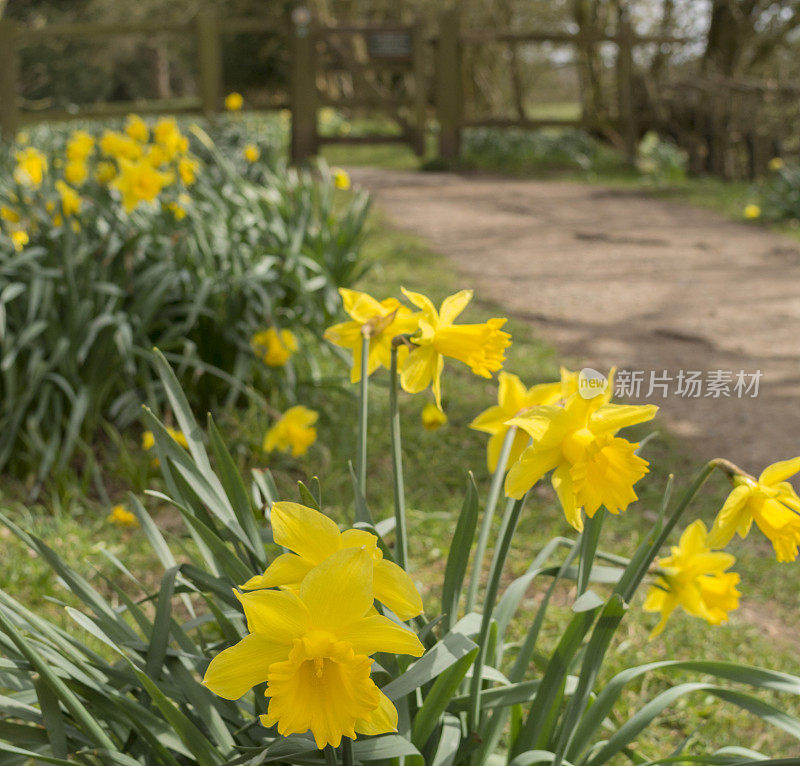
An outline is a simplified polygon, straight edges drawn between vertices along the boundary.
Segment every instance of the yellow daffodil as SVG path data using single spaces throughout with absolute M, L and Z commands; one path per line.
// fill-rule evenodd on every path
M 83 184 L 88 176 L 88 169 L 85 161 L 76 160 L 68 162 L 64 168 L 64 177 L 67 182 L 73 185 L 78 186 Z
M 125 133 L 132 139 L 140 143 L 146 143 L 149 138 L 149 129 L 146 123 L 142 118 L 135 114 L 130 114 L 126 120 Z
M 61 199 L 61 203 L 62 211 L 65 216 L 70 216 L 79 214 L 81 209 L 82 201 L 80 195 L 72 188 L 63 181 L 58 180 L 55 185 Z
M 574 390 L 577 390 L 577 375 L 562 368 L 562 380 L 554 383 L 536 385 L 527 389 L 518 376 L 502 371 L 499 376 L 498 404 L 489 408 L 476 417 L 470 424 L 470 428 L 490 434 L 487 450 L 487 461 L 489 472 L 495 472 L 508 428 L 508 421 L 525 410 L 536 405 L 553 404 L 568 397 L 572 393 L 571 386 L 574 377 Z M 514 438 L 506 466 L 512 465 L 517 461 L 530 440 L 529 434 L 519 429 Z
M 412 342 L 416 347 L 411 350 L 404 363 L 401 374 L 401 384 L 404 390 L 410 393 L 417 393 L 431 385 L 437 406 L 441 409 L 441 373 L 445 356 L 459 360 L 469 366 L 473 373 L 489 378 L 491 373 L 501 369 L 505 358 L 504 351 L 511 343 L 511 335 L 501 330 L 507 320 L 503 318 L 493 318 L 482 324 L 456 325 L 454 321 L 470 302 L 473 294 L 471 290 L 463 290 L 445 299 L 438 312 L 431 301 L 424 295 L 403 289 L 403 293 L 410 302 L 422 310 L 422 316 L 419 320 L 419 332 L 413 336 Z
M 191 203 L 191 197 L 185 193 L 181 193 L 176 200 L 169 201 L 164 206 L 167 211 L 171 212 L 174 217 L 177 221 L 183 220 L 186 216 L 188 211 L 188 207 Z
M 125 134 L 115 131 L 106 131 L 101 138 L 99 144 L 102 153 L 118 160 L 126 160 L 130 162 L 138 161 L 143 155 L 143 150 L 140 144 Z
M 184 153 L 188 150 L 188 140 L 181 132 L 175 120 L 170 118 L 161 120 L 154 125 L 152 133 L 154 142 L 166 153 L 167 161 L 171 160 L 178 155 Z
M 16 164 L 13 175 L 15 182 L 23 186 L 35 188 L 39 188 L 42 184 L 44 176 L 47 170 L 47 160 L 44 154 L 32 147 L 29 147 L 15 154 Z
M 726 572 L 735 562 L 735 557 L 727 553 L 712 550 L 707 539 L 707 530 L 702 521 L 698 520 L 687 527 L 681 536 L 679 546 L 671 546 L 671 555 L 658 561 L 659 573 L 656 583 L 649 591 L 643 606 L 644 610 L 661 613 L 661 619 L 651 633 L 651 639 L 662 632 L 669 617 L 676 607 L 680 606 L 689 614 L 704 619 L 712 625 L 718 625 L 728 620 L 728 613 L 738 608 L 740 592 L 735 588 L 740 579 L 738 573 Z
M 747 535 L 754 520 L 758 527 L 772 542 L 778 561 L 784 562 L 796 560 L 800 543 L 800 498 L 788 480 L 800 471 L 800 457 L 769 465 L 757 479 L 744 474 L 738 474 L 733 477 L 734 489 L 729 495 L 718 514 L 709 533 L 709 543 L 715 547 L 724 547 L 736 533 L 743 538 Z
M 107 520 L 114 525 L 124 528 L 131 528 L 138 527 L 139 523 L 137 517 L 132 513 L 127 510 L 121 505 L 115 505 L 110 514 L 107 516 Z
M 237 92 L 231 92 L 226 97 L 224 102 L 225 108 L 228 111 L 234 112 L 242 109 L 244 102 L 243 96 Z
M 262 447 L 265 452 L 270 452 L 274 450 L 291 451 L 292 456 L 297 457 L 305 455 L 311 445 L 316 441 L 317 432 L 313 425 L 318 420 L 318 413 L 302 405 L 296 405 L 285 411 L 273 426 L 269 428 L 264 438 Z
M 243 155 L 247 162 L 252 163 L 250 164 L 257 162 L 259 159 L 261 154 L 259 149 L 256 145 L 252 144 L 247 144 L 243 150 Z
M 22 146 L 27 145 L 30 141 L 30 136 L 28 132 L 24 131 L 20 131 L 15 137 L 15 141 L 18 145 Z
M 105 185 L 113 181 L 117 174 L 117 166 L 112 162 L 106 161 L 102 161 L 97 164 L 95 172 L 95 179 L 100 185 Z
M 15 230 L 10 233 L 10 237 L 15 250 L 19 253 L 29 242 L 29 235 L 23 230 Z
M 442 411 L 433 403 L 427 403 L 423 409 L 421 415 L 422 424 L 425 430 L 429 431 L 433 431 L 437 430 L 448 422 L 447 415 Z
M 783 159 L 779 157 L 774 157 L 769 161 L 768 166 L 770 171 L 775 172 L 779 171 L 785 167 L 785 163 Z
M 421 656 L 425 650 L 417 637 L 408 629 L 373 611 L 373 557 L 362 547 L 347 547 L 330 555 L 304 577 L 298 594 L 290 591 L 266 590 L 237 594 L 245 613 L 249 633 L 241 641 L 217 655 L 209 665 L 202 683 L 222 698 L 236 700 L 259 683 L 268 682 L 265 694 L 269 701 L 267 714 L 260 717 L 264 726 L 276 726 L 282 736 L 310 731 L 318 747 L 338 747 L 343 736 L 355 739 L 357 734 L 375 735 L 397 730 L 397 712 L 390 700 L 380 691 L 370 677 L 372 665 L 371 655 L 377 652 Z
M 182 157 L 178 163 L 178 173 L 184 185 L 189 186 L 195 183 L 197 171 L 199 167 L 199 161 L 195 159 L 187 157 Z
M 247 590 L 259 588 L 284 587 L 298 587 L 306 575 L 316 566 L 338 551 L 347 548 L 362 548 L 369 553 L 373 568 L 374 597 L 391 610 L 402 620 L 408 620 L 420 614 L 423 608 L 421 597 L 409 575 L 399 566 L 383 558 L 376 536 L 363 530 L 351 529 L 341 532 L 332 520 L 318 511 L 293 502 L 278 502 L 273 504 L 270 518 L 275 543 L 289 549 L 292 553 L 284 553 L 277 557 L 262 575 L 253 577 L 241 587 Z
M 349 174 L 344 169 L 338 168 L 331 168 L 335 188 L 342 190 L 349 190 L 351 186 L 351 180 Z
M 396 299 L 388 298 L 379 302 L 366 293 L 340 288 L 339 292 L 343 301 L 343 308 L 352 320 L 331 326 L 324 333 L 324 338 L 336 345 L 353 350 L 353 361 L 350 378 L 353 383 L 361 380 L 361 360 L 364 336 L 369 336 L 368 376 L 381 366 L 390 367 L 392 338 L 398 335 L 414 332 L 417 326 L 418 317 Z M 401 347 L 398 359 L 401 363 L 408 351 Z
M 256 355 L 267 365 L 273 367 L 285 366 L 292 354 L 298 350 L 298 344 L 295 335 L 287 329 L 278 330 L 272 327 L 255 334 L 251 339 L 251 345 Z
M 508 424 L 522 429 L 533 441 L 510 470 L 506 478 L 505 491 L 510 498 L 521 498 L 543 475 L 552 470 L 552 481 L 568 522 L 578 531 L 583 530 L 582 507 L 591 518 L 602 505 L 614 515 L 625 510 L 637 497 L 632 486 L 648 472 L 648 462 L 635 454 L 638 444 L 614 436 L 621 428 L 648 421 L 653 418 L 658 408 L 654 406 L 618 405 L 610 403 L 611 389 L 610 385 L 605 393 L 587 400 L 578 393 L 572 394 L 562 407 L 551 405 L 537 406 L 509 420 Z
M 751 220 L 756 219 L 760 217 L 762 212 L 760 206 L 754 203 L 750 203 L 745 206 L 743 213 L 745 218 Z
M 156 199 L 163 188 L 171 182 L 171 176 L 155 169 L 146 161 L 130 162 L 124 159 L 120 159 L 120 172 L 111 185 L 121 193 L 124 208 L 127 212 L 131 212 L 142 202 L 151 202 Z
M 72 133 L 69 140 L 66 145 L 65 152 L 68 162 L 84 163 L 95 148 L 95 140 L 93 136 L 87 132 L 82 130 L 77 130 Z
M 9 223 L 19 223 L 21 220 L 21 216 L 19 212 L 13 208 L 5 205 L 0 205 L 0 219 L 1 219 Z
M 180 430 L 168 427 L 166 429 L 171 438 L 187 450 L 188 448 L 188 442 L 184 434 Z M 153 433 L 150 431 L 145 431 L 142 435 L 142 449 L 150 451 L 155 445 L 155 439 Z

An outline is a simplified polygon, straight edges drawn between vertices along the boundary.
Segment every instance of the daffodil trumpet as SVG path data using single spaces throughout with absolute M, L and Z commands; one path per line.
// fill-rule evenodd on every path
M 498 462 L 493 474 L 486 506 L 484 512 L 475 551 L 475 556 L 467 593 L 465 610 L 467 614 L 472 611 L 475 605 L 489 538 L 498 500 L 502 490 L 508 461 L 517 433 L 516 426 L 511 426 L 506 433 L 502 445 Z

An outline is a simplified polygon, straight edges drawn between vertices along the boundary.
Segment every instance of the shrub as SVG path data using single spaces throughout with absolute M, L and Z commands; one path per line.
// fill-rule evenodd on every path
M 800 221 L 800 165 L 794 164 L 787 164 L 776 158 L 770 163 L 773 169 L 761 187 L 760 199 L 760 216 L 767 220 L 774 221 Z
M 191 143 L 171 120 L 151 126 L 131 117 L 124 132 L 107 130 L 100 139 L 88 132 L 38 131 L 48 142 L 17 149 L 15 163 L 0 169 L 0 397 L 0 464 L 45 478 L 52 469 L 67 470 L 77 450 L 87 455 L 98 426 L 107 418 L 120 428 L 136 421 L 142 400 L 159 407 L 164 400 L 147 358 L 155 344 L 175 362 L 193 406 L 206 408 L 223 399 L 230 402 L 269 373 L 250 348 L 251 335 L 272 326 L 318 338 L 338 305 L 337 288 L 360 274 L 359 248 L 368 204 L 364 193 L 345 199 L 337 198 L 332 177 L 323 165 L 317 175 L 246 160 L 239 151 L 227 156 L 198 128 Z M 223 129 L 223 145 L 240 143 L 241 131 Z

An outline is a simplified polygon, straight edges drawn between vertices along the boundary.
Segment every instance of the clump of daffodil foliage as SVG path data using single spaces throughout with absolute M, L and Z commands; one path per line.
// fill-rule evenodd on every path
M 148 357 L 154 345 L 170 357 L 194 406 L 207 409 L 283 385 L 287 366 L 293 376 L 310 377 L 310 356 L 322 347 L 301 340 L 318 337 L 336 314 L 339 287 L 350 284 L 362 268 L 360 248 L 368 201 L 364 192 L 340 195 L 350 180 L 342 170 L 295 171 L 274 160 L 268 138 L 249 136 L 240 115 L 233 113 L 214 127 L 215 141 L 199 127 L 164 118 L 148 121 L 132 114 L 114 130 L 91 123 L 77 129 L 41 127 L 21 135 L 0 161 L 0 350 L 4 371 L 0 379 L 0 466 L 41 480 L 90 461 L 98 430 L 108 423 L 121 430 L 137 420 L 142 399 L 160 409 L 165 402 Z
M 83 606 L 67 609 L 79 630 L 66 632 L 0 591 L 1 748 L 4 763 L 197 764 L 406 764 L 599 766 L 621 763 L 790 764 L 797 758 L 768 760 L 734 730 L 715 752 L 649 760 L 638 752 L 638 741 L 666 708 L 688 694 L 716 697 L 798 737 L 800 722 L 780 707 L 780 700 L 800 694 L 800 677 L 736 663 L 701 659 L 660 660 L 601 676 L 615 634 L 632 607 L 655 613 L 651 641 L 668 629 L 670 616 L 680 608 L 713 631 L 738 605 L 741 586 L 734 556 L 723 549 L 734 535 L 746 536 L 754 524 L 772 543 L 781 567 L 796 561 L 800 539 L 800 499 L 788 480 L 800 471 L 800 456 L 768 467 L 756 478 L 723 459 L 710 460 L 677 500 L 666 486 L 661 515 L 624 556 L 602 550 L 602 528 L 636 505 L 636 487 L 650 469 L 644 446 L 621 435 L 627 427 L 652 421 L 657 408 L 612 402 L 613 370 L 605 388 L 587 384 L 583 374 L 563 369 L 559 380 L 529 386 L 502 368 L 511 339 L 499 317 L 468 325 L 456 321 L 473 294 L 465 290 L 447 298 L 438 309 L 421 293 L 402 291 L 407 302 L 341 290 L 347 320 L 327 328 L 326 339 L 353 352 L 352 380 L 358 384 L 359 406 L 350 521 L 342 529 L 325 512 L 320 478 L 299 486 L 300 503 L 279 496 L 269 471 L 255 471 L 249 485 L 239 473 L 212 418 L 202 430 L 167 360 L 157 351 L 153 359 L 176 426 L 168 428 L 146 409 L 147 443 L 163 472 L 165 491 L 158 495 L 180 513 L 192 541 L 177 557 L 137 497 L 111 514 L 118 525 L 138 524 L 165 568 L 157 587 L 146 585 L 119 560 L 120 580 L 98 589 L 66 564 L 57 551 L 7 518 L 5 524 L 45 560 Z M 489 435 L 487 461 L 494 478 L 483 502 L 471 477 L 452 534 L 436 611 L 420 596 L 408 558 L 426 529 L 407 524 L 400 420 L 402 395 L 432 389 L 434 402 L 422 417 L 428 429 L 442 425 L 442 377 L 450 364 L 462 364 L 483 378 L 499 373 L 498 401 L 473 419 L 471 428 Z M 376 520 L 365 499 L 370 379 L 388 368 L 394 515 Z M 564 532 L 538 551 L 518 550 L 514 534 L 531 492 L 548 474 L 564 516 Z M 268 447 L 302 454 L 316 437 L 315 412 L 299 405 L 274 416 Z M 676 681 L 622 721 L 613 712 L 630 683 L 654 673 L 696 673 L 712 680 Z M 692 515 L 695 495 L 715 471 L 734 485 L 710 529 Z M 553 592 L 558 582 L 570 582 L 570 615 L 555 642 L 541 640 Z M 282 364 L 293 351 L 293 335 L 277 331 L 252 337 L 252 347 L 269 363 Z M 530 592 L 536 605 L 521 618 L 521 637 L 508 630 Z M 522 574 L 511 576 L 507 564 L 511 553 L 529 562 Z M 638 590 L 645 590 L 642 606 L 631 606 Z M 506 506 L 495 519 L 503 492 Z

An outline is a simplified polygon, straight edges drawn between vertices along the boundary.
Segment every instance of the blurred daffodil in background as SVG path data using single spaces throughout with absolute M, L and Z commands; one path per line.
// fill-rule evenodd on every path
M 269 367 L 280 367 L 285 365 L 291 357 L 298 349 L 297 337 L 289 329 L 278 329 L 272 327 L 255 334 L 251 339 L 251 345 L 255 354 Z
M 269 428 L 265 435 L 262 447 L 265 453 L 277 450 L 291 452 L 293 457 L 299 457 L 306 454 L 311 445 L 317 440 L 317 432 L 314 426 L 319 416 L 317 412 L 302 405 L 296 405 L 286 410 L 279 418 L 274 425 Z
M 225 109 L 232 112 L 240 111 L 244 104 L 244 98 L 239 92 L 231 92 L 226 96 L 224 101 Z
M 424 407 L 421 413 L 421 421 L 425 430 L 430 431 L 435 431 L 447 424 L 448 420 L 447 415 L 434 404 L 429 402 Z
M 441 377 L 445 357 L 456 359 L 469 366 L 473 373 L 489 378 L 492 373 L 501 369 L 505 358 L 504 351 L 511 343 L 511 335 L 501 330 L 507 320 L 503 318 L 493 318 L 484 323 L 458 325 L 454 322 L 472 299 L 473 291 L 463 290 L 445 299 L 438 311 L 427 296 L 401 288 L 403 293 L 412 304 L 422 310 L 418 331 L 410 338 L 411 348 L 402 368 L 401 383 L 404 390 L 410 393 L 418 393 L 431 385 L 437 406 L 441 409 Z
M 369 337 L 369 348 L 367 370 L 369 376 L 380 367 L 390 368 L 392 340 L 395 336 L 414 332 L 417 327 L 418 316 L 394 298 L 389 298 L 379 301 L 366 293 L 340 287 L 339 292 L 342 298 L 344 310 L 350 316 L 351 320 L 331 326 L 324 333 L 325 339 L 338 346 L 352 350 L 353 356 L 350 380 L 354 383 L 361 380 L 361 362 L 364 336 Z M 408 351 L 401 347 L 398 351 L 404 358 Z

